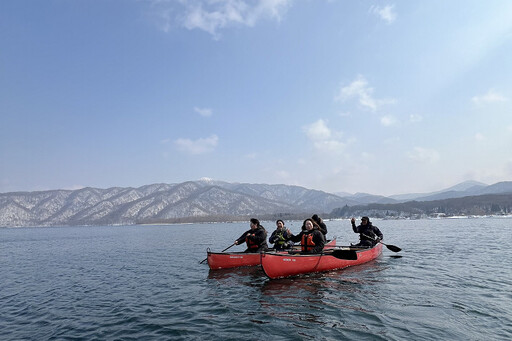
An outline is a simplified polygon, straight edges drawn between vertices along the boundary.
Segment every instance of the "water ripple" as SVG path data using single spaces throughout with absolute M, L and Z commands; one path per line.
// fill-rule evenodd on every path
M 3 340 L 160 340 L 164 339 L 255 340 L 271 337 L 278 340 L 403 340 L 410 339 L 433 340 L 508 340 L 512 338 L 512 293 L 508 289 L 512 284 L 510 261 L 512 238 L 504 239 L 502 244 L 493 244 L 497 237 L 494 230 L 510 231 L 509 220 L 479 219 L 474 221 L 464 220 L 426 221 L 382 221 L 378 224 L 390 242 L 403 248 L 402 258 L 395 258 L 387 249 L 379 259 L 364 265 L 343 270 L 279 280 L 268 280 L 259 267 L 212 271 L 198 261 L 205 258 L 204 248 L 216 245 L 224 246 L 244 229 L 238 224 L 206 224 L 179 226 L 13 229 L 0 229 L 0 260 L 3 272 L 0 281 L 0 329 Z M 347 222 L 330 222 L 329 229 L 343 240 L 350 240 L 353 235 Z M 475 248 L 476 240 L 483 245 L 493 245 L 492 248 Z

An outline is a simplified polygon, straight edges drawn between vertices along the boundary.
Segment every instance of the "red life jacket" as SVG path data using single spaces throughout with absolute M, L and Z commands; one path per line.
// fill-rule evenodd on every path
M 303 234 L 301 244 L 303 253 L 304 252 L 308 252 L 312 251 L 315 245 L 315 244 L 313 241 L 313 233 L 309 233 L 307 234 Z
M 250 239 L 249 240 L 249 236 L 252 234 L 248 234 L 246 237 L 246 241 L 248 249 L 257 249 L 259 248 L 259 244 Z M 252 235 L 253 237 L 254 235 L 254 234 Z

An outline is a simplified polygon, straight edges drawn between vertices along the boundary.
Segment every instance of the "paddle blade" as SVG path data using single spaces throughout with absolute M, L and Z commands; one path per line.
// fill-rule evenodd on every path
M 342 250 L 336 249 L 332 251 L 332 256 L 336 257 L 335 258 L 347 260 L 357 260 L 357 252 L 352 250 Z
M 402 249 L 396 246 L 392 245 L 385 244 L 388 249 L 394 252 L 400 252 Z

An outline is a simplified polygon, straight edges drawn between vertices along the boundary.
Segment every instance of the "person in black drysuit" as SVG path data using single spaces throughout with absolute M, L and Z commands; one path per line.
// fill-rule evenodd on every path
M 325 238 L 323 234 L 319 230 L 317 226 L 315 229 L 315 225 L 318 226 L 312 219 L 306 219 L 303 224 L 301 232 L 297 236 L 293 235 L 289 238 L 294 242 L 301 242 L 302 252 L 305 253 L 321 253 L 324 247 L 325 243 Z
M 383 239 L 383 235 L 381 231 L 375 226 L 370 222 L 369 218 L 365 216 L 361 218 L 361 224 L 358 226 L 355 225 L 355 218 L 351 218 L 351 223 L 353 231 L 360 234 L 360 242 L 352 246 L 361 246 L 372 247 L 376 245 L 378 241 Z
M 326 225 L 320 217 L 316 214 L 314 214 L 311 219 L 318 225 L 320 231 L 324 236 L 325 237 L 327 233 L 327 227 Z
M 247 243 L 247 249 L 243 252 L 251 253 L 255 253 L 267 250 L 268 246 L 266 241 L 267 237 L 267 232 L 263 226 L 260 223 L 258 219 L 252 218 L 250 221 L 250 230 L 247 231 L 234 242 L 235 246 L 241 244 L 245 242 Z

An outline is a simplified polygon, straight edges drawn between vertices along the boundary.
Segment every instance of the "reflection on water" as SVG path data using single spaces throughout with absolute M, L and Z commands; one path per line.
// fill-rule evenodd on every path
M 209 270 L 208 279 L 222 280 L 229 279 L 236 277 L 236 278 L 246 276 L 250 276 L 256 273 L 259 278 L 262 273 L 261 267 L 257 266 L 252 267 L 243 267 L 227 269 Z
M 370 312 L 364 304 L 366 296 L 370 298 L 377 296 L 375 284 L 382 281 L 378 274 L 385 269 L 385 265 L 375 261 L 356 267 L 342 270 L 323 273 L 306 275 L 294 278 L 289 278 L 265 281 L 261 286 L 261 297 L 259 302 L 264 314 L 272 318 L 283 319 L 293 323 L 294 327 L 308 329 L 313 324 L 325 326 L 329 325 L 334 326 L 340 324 L 331 322 L 333 318 L 348 311 L 364 313 Z
M 385 262 L 376 260 L 359 266 L 330 272 L 311 274 L 290 278 L 271 280 L 266 277 L 260 267 L 245 267 L 232 269 L 210 270 L 207 277 L 208 285 L 208 296 L 213 297 L 226 297 L 235 292 L 239 293 L 241 287 L 248 287 L 253 288 L 247 298 L 250 303 L 243 308 L 239 306 L 237 299 L 232 297 L 232 301 L 221 302 L 225 309 L 230 309 L 230 305 L 237 306 L 241 318 L 263 327 L 269 324 L 286 326 L 295 330 L 294 335 L 298 337 L 315 337 L 309 334 L 309 330 L 314 325 L 332 328 L 346 328 L 346 324 L 340 322 L 340 317 L 350 312 L 360 314 L 372 314 L 365 303 L 379 295 L 375 287 L 384 280 L 380 273 L 388 267 Z
M 258 287 L 266 278 L 260 266 L 255 266 L 253 267 L 244 267 L 229 269 L 210 270 L 208 274 L 208 279 L 210 283 L 220 286 L 232 285 L 236 286 L 243 285 L 253 287 Z

